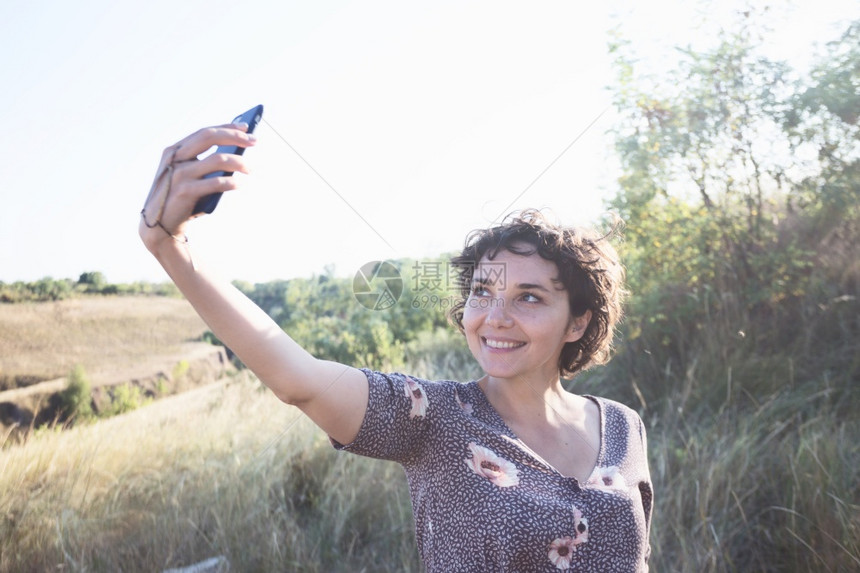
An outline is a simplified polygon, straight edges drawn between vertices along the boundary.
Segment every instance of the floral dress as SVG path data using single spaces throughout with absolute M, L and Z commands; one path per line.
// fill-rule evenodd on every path
M 396 373 L 386 374 L 365 370 L 369 383 L 369 401 L 366 415 L 355 441 L 346 445 L 333 442 L 336 448 L 371 457 L 396 461 L 404 468 L 409 483 L 419 552 L 428 572 L 577 571 L 618 573 L 648 571 L 652 487 L 647 463 L 645 430 L 637 413 L 616 402 L 590 396 L 600 410 L 601 444 L 595 469 L 586 483 L 564 476 L 522 444 L 487 400 L 477 382 L 427 381 Z

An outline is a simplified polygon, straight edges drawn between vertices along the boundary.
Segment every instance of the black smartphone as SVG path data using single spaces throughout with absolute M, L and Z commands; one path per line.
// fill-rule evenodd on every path
M 262 118 L 263 109 L 263 105 L 258 105 L 241 114 L 233 119 L 231 123 L 246 123 L 248 126 L 247 133 L 252 133 Z M 200 198 L 194 208 L 193 215 L 205 213 L 211 214 L 215 209 L 221 197 L 222 192 L 218 192 Z M 219 146 L 214 153 L 230 153 L 238 155 L 242 155 L 245 151 L 244 147 L 233 145 Z M 234 173 L 223 171 L 217 171 L 204 176 L 204 179 L 209 178 L 225 176 L 230 176 Z

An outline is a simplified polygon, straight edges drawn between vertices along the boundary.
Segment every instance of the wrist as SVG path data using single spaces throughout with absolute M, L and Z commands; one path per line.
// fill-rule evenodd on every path
M 152 225 L 148 225 L 142 215 L 139 225 L 139 235 L 144 245 L 157 259 L 161 260 L 163 256 L 170 256 L 171 253 L 187 251 L 189 241 L 185 233 L 173 234 L 159 223 Z

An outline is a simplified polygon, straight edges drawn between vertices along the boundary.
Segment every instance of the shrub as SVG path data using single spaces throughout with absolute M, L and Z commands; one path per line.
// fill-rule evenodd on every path
M 123 414 L 137 409 L 149 403 L 151 399 L 145 397 L 142 393 L 140 388 L 131 384 L 127 383 L 114 387 L 111 392 L 111 401 L 107 408 L 102 412 L 102 416 L 107 417 Z
M 60 409 L 60 415 L 63 419 L 74 422 L 91 420 L 94 416 L 92 404 L 91 385 L 82 365 L 75 365 L 69 374 L 67 386 L 58 396 Z

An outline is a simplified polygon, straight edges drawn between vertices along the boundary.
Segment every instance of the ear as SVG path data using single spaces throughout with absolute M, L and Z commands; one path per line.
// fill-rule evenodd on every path
M 586 310 L 580 317 L 572 317 L 568 326 L 564 340 L 565 343 L 578 341 L 582 337 L 590 321 L 592 314 L 590 310 Z

